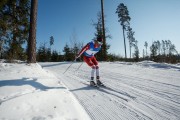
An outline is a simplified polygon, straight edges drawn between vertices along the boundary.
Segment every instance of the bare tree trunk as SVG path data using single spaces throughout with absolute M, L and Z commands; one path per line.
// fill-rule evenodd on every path
M 31 0 L 31 8 L 30 23 L 30 29 L 29 34 L 28 49 L 28 63 L 36 63 L 36 30 L 37 14 L 37 8 L 38 0 Z
M 131 57 L 131 45 L 130 47 L 130 59 Z
M 125 54 L 125 58 L 127 58 L 126 49 L 126 44 L 124 31 L 125 28 L 123 24 L 123 32 L 124 44 Z
M 102 44 L 103 50 L 104 60 L 106 61 L 107 60 L 107 56 L 106 51 L 107 51 L 106 44 L 105 29 L 104 18 L 104 10 L 103 3 L 104 5 L 103 0 L 101 0 L 101 5 L 102 19 L 102 23 L 103 27 L 102 25 L 103 33 L 103 46 Z

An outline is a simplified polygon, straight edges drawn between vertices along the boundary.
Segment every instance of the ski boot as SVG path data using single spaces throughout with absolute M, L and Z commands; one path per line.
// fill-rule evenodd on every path
M 95 82 L 94 81 L 90 81 L 90 86 L 97 86 Z
M 90 86 L 97 86 L 95 82 L 94 81 L 94 77 L 91 77 Z
M 100 81 L 100 77 L 98 75 L 96 78 L 97 85 L 100 86 L 104 86 L 104 84 Z

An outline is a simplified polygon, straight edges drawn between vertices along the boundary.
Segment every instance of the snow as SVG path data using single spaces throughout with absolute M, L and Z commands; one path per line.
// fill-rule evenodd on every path
M 62 84 L 60 79 L 55 76 L 47 71 L 43 70 L 39 64 L 34 64 L 28 65 L 24 63 L 18 64 L 0 63 L 0 120 L 77 120 L 90 119 L 88 115 L 83 108 L 75 98 L 73 94 Z
M 89 86 L 90 74 L 91 69 L 84 63 L 80 62 L 73 63 L 69 62 L 52 62 L 40 63 L 28 65 L 24 63 L 19 64 L 1 63 L 0 64 L 0 120 L 86 120 L 90 119 L 95 120 L 180 120 L 180 64 L 175 64 L 175 65 L 164 63 L 157 63 L 150 61 L 145 61 L 136 63 L 116 62 L 100 62 L 99 64 L 101 76 L 101 80 L 107 87 L 94 88 Z M 65 73 L 65 71 L 72 63 L 72 65 Z

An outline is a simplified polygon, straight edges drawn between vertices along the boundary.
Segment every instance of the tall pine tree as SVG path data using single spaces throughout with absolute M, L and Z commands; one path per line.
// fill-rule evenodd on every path
M 5 41 L 2 43 L 6 44 L 7 48 L 7 54 L 9 59 L 19 59 L 21 58 L 24 51 L 23 47 L 22 49 L 22 44 L 23 44 L 27 41 L 28 37 L 29 20 L 30 8 L 30 0 L 0 0 L 3 2 L 0 2 L 0 18 L 1 16 L 0 23 L 0 37 L 1 41 Z
M 36 61 L 36 30 L 37 14 L 37 8 L 38 0 L 31 0 L 31 8 L 30 23 L 30 29 L 29 33 L 28 48 L 28 63 L 35 63 Z
M 125 33 L 125 29 L 126 31 L 128 26 L 129 26 L 129 22 L 131 18 L 130 19 L 128 8 L 127 10 L 127 6 L 126 6 L 122 3 L 120 3 L 117 8 L 116 10 L 116 14 L 117 13 L 119 18 L 118 22 L 120 22 L 122 26 L 123 32 L 124 44 L 125 54 L 125 58 L 127 58 L 126 47 Z

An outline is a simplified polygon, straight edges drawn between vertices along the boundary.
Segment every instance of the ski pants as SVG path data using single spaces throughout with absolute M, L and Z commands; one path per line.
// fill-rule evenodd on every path
M 94 77 L 95 72 L 96 72 L 96 76 L 99 80 L 99 69 L 98 62 L 94 56 L 93 57 L 89 57 L 85 56 L 84 55 L 83 60 L 92 68 L 91 73 L 91 79 L 95 78 Z

